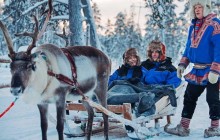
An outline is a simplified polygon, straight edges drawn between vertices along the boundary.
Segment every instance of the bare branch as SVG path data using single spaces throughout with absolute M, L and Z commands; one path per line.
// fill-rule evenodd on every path
M 56 35 L 64 39 L 66 43 L 65 47 L 67 47 L 69 44 L 68 35 L 66 35 L 65 28 L 64 26 L 63 28 L 63 33 L 61 34 L 55 33 Z
M 10 63 L 12 61 L 9 60 L 0 58 L 0 63 Z
M 45 31 L 47 24 L 48 23 L 51 16 L 51 15 L 53 8 L 52 4 L 52 0 L 48 0 L 48 7 L 49 7 L 47 16 L 42 28 L 42 29 L 38 35 L 37 39 L 40 39 Z M 44 13 L 45 13 L 45 12 L 44 11 Z
M 1 84 L 0 86 L 0 90 L 2 88 L 7 88 L 11 86 L 10 84 Z
M 34 34 L 29 32 L 25 32 L 21 33 L 17 33 L 14 35 L 18 37 L 23 36 L 28 36 L 32 38 L 34 37 Z

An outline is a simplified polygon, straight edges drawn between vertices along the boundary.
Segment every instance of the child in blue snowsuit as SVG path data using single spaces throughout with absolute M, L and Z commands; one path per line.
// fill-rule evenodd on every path
M 165 52 L 165 46 L 162 42 L 155 40 L 149 44 L 149 45 L 147 49 L 147 54 L 148 58 L 147 60 L 142 62 L 141 65 L 142 66 L 147 69 L 146 75 L 144 80 L 146 84 L 156 84 L 169 85 L 173 85 L 174 87 L 175 88 L 179 86 L 181 82 L 181 79 L 177 77 L 176 72 L 177 71 L 175 67 L 172 64 L 171 58 L 170 57 L 166 57 Z

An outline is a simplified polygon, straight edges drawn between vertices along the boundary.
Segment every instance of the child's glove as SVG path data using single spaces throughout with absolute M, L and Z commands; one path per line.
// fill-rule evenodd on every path
M 178 65 L 177 72 L 177 77 L 181 79 L 182 77 L 182 73 L 184 72 L 185 68 L 185 67 L 180 65 L 179 67 Z
M 213 72 L 209 72 L 208 77 L 209 82 L 212 84 L 213 84 L 217 83 L 219 76 L 220 75 Z
M 127 80 L 130 82 L 130 83 L 135 85 L 136 84 L 139 82 L 140 82 L 140 78 L 134 77 L 136 78 L 131 78 Z

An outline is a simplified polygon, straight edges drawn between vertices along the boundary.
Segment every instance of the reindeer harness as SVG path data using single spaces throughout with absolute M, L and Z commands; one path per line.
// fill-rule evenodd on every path
M 53 71 L 49 70 L 48 71 L 48 75 L 52 76 L 56 78 L 60 81 L 72 86 L 73 86 L 74 90 L 76 90 L 79 94 L 83 96 L 84 99 L 84 97 L 83 92 L 78 88 L 79 84 L 77 81 L 77 79 L 76 68 L 75 63 L 70 53 L 67 49 L 63 48 L 60 50 L 62 50 L 69 61 L 71 66 L 72 75 L 73 79 L 72 80 L 66 76 L 62 74 L 55 74 Z

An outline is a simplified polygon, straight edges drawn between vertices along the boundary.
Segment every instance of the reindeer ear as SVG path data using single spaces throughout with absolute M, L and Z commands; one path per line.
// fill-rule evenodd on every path
M 40 53 L 40 54 L 43 59 L 46 60 L 47 60 L 47 57 L 45 53 L 43 52 Z
M 34 59 L 38 57 L 42 57 L 45 61 L 47 58 L 45 53 L 41 51 L 38 51 L 36 52 L 32 54 L 31 53 L 32 59 Z
M 36 51 L 38 52 L 33 52 L 35 53 L 31 54 L 31 58 L 34 59 L 38 57 L 40 55 L 41 51 Z

